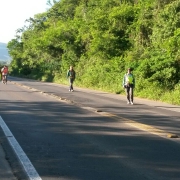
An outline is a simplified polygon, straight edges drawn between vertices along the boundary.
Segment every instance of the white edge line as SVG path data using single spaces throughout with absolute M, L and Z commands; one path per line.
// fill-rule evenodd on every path
M 22 148 L 21 148 L 19 144 L 9 129 L 4 121 L 0 115 L 0 125 L 6 136 L 9 142 L 17 156 L 20 161 L 20 162 L 28 176 L 30 180 L 42 180 L 32 164 L 29 159 L 26 155 Z

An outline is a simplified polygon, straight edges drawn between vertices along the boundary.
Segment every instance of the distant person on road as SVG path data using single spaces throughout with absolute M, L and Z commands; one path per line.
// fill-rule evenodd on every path
M 69 70 L 67 72 L 67 77 L 69 80 L 70 86 L 69 87 L 69 91 L 73 92 L 74 91 L 73 87 L 73 83 L 76 77 L 76 73 L 73 68 L 73 66 L 70 66 Z
M 5 83 L 7 84 L 7 78 L 8 72 L 8 68 L 9 67 L 5 66 L 1 69 L 2 77 L 2 83 L 6 84 Z
M 127 104 L 132 104 L 133 106 L 133 95 L 134 91 L 133 93 L 135 86 L 135 78 L 133 74 L 132 73 L 132 69 L 130 68 L 128 68 L 127 72 L 124 76 L 123 81 L 123 86 L 125 89 L 127 97 Z

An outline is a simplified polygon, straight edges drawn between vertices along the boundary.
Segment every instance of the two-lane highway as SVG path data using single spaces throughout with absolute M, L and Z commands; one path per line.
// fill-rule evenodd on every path
M 135 102 L 135 106 L 126 105 L 125 101 L 125 97 L 86 89 L 76 88 L 74 92 L 69 92 L 67 86 L 50 83 L 45 83 L 16 78 L 11 78 L 11 82 L 8 82 L 8 85 L 0 84 L 0 115 L 27 156 L 42 180 L 130 180 L 176 180 L 180 179 L 180 147 L 179 138 L 173 139 L 167 137 L 167 133 L 173 133 L 179 135 L 179 122 L 180 112 L 170 110 L 177 107 L 165 107 L 161 104 L 156 103 L 154 106 L 141 102 Z M 9 156 L 10 161 L 14 158 Z M 15 173 L 17 170 L 13 165 Z

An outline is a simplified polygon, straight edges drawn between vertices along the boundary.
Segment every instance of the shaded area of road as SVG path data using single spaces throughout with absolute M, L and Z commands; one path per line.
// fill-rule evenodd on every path
M 89 89 L 85 89 L 76 87 L 75 92 L 71 93 L 68 90 L 68 86 L 51 83 L 47 83 L 39 82 L 31 80 L 28 81 L 20 78 L 15 78 L 17 79 L 13 79 L 13 83 L 27 87 L 34 88 L 34 92 L 41 92 L 56 96 L 69 101 L 75 105 L 82 107 L 92 107 L 98 110 L 115 114 L 116 116 L 132 119 L 142 124 L 152 125 L 157 128 L 159 128 L 173 134 L 180 136 L 180 130 L 179 132 L 180 125 L 179 120 L 180 122 L 180 106 L 171 105 L 169 104 L 156 101 L 146 100 L 148 99 L 135 98 L 135 105 L 133 106 L 127 105 L 125 96 L 114 94 L 98 91 L 94 91 Z

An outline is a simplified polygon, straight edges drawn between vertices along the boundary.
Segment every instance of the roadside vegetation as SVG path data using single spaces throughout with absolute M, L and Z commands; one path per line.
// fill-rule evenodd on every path
M 48 1 L 49 8 L 46 12 L 36 15 L 32 18 L 27 19 L 28 24 L 17 30 L 16 38 L 11 40 L 8 44 L 9 53 L 12 59 L 10 67 L 11 74 L 15 76 L 21 76 L 40 80 L 67 84 L 66 73 L 70 65 L 73 65 L 77 73 L 76 86 L 102 90 L 119 94 L 123 94 L 124 90 L 122 87 L 122 79 L 128 67 L 133 68 L 133 73 L 136 78 L 135 96 L 176 104 L 180 105 L 180 22 L 180 0 L 81 0 L 62 0 L 60 1 Z

